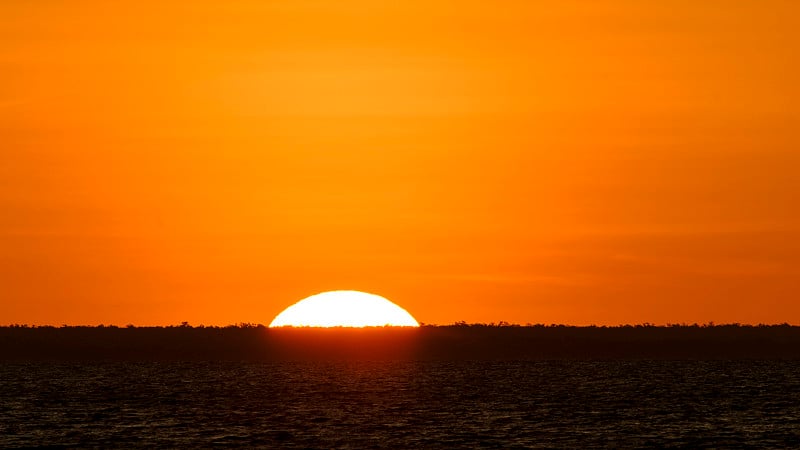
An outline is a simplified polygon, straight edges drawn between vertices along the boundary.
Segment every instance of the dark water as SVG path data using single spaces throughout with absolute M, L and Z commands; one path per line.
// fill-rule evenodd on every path
M 800 447 L 800 362 L 661 362 L 479 362 L 209 363 L 0 364 L 0 447 L 43 445 L 207 447 L 211 446 L 284 447 L 526 447 L 743 446 Z

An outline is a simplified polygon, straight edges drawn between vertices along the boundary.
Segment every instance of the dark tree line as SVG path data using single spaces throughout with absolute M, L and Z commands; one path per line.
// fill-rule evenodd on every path
M 521 359 L 800 359 L 800 327 L 783 324 L 779 325 L 703 324 L 657 326 L 650 324 L 612 326 L 518 325 L 502 322 L 494 324 L 469 324 L 462 322 L 444 326 L 426 325 L 419 328 L 291 328 L 271 329 L 259 324 L 243 323 L 221 327 L 213 326 L 193 326 L 186 322 L 179 325 L 160 327 L 74 326 L 37 326 L 15 325 L 0 327 L 0 361 L 62 360 L 237 360 L 270 361 L 293 359 L 410 359 L 418 360 Z

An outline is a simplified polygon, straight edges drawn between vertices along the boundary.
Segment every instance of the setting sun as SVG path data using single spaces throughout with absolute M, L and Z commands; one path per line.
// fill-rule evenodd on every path
M 270 327 L 294 326 L 299 327 L 354 327 L 387 326 L 419 327 L 418 323 L 407 311 L 383 297 L 377 295 L 356 291 L 343 290 L 326 292 L 308 297 L 287 308 L 282 312 L 271 322 Z

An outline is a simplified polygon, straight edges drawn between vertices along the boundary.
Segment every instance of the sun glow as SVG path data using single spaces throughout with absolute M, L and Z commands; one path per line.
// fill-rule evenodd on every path
M 383 297 L 377 295 L 356 291 L 343 290 L 326 292 L 308 297 L 287 308 L 276 317 L 269 326 L 274 327 L 292 326 L 297 327 L 339 327 L 399 326 L 410 327 L 419 327 L 418 323 L 407 311 Z

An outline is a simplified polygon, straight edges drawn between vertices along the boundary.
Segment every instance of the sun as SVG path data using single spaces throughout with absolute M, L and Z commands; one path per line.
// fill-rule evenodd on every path
M 326 292 L 310 296 L 288 307 L 282 312 L 270 323 L 269 327 L 282 327 L 286 326 L 301 327 L 356 327 L 389 326 L 418 327 L 419 323 L 404 309 L 384 297 L 359 291 L 344 290 Z

